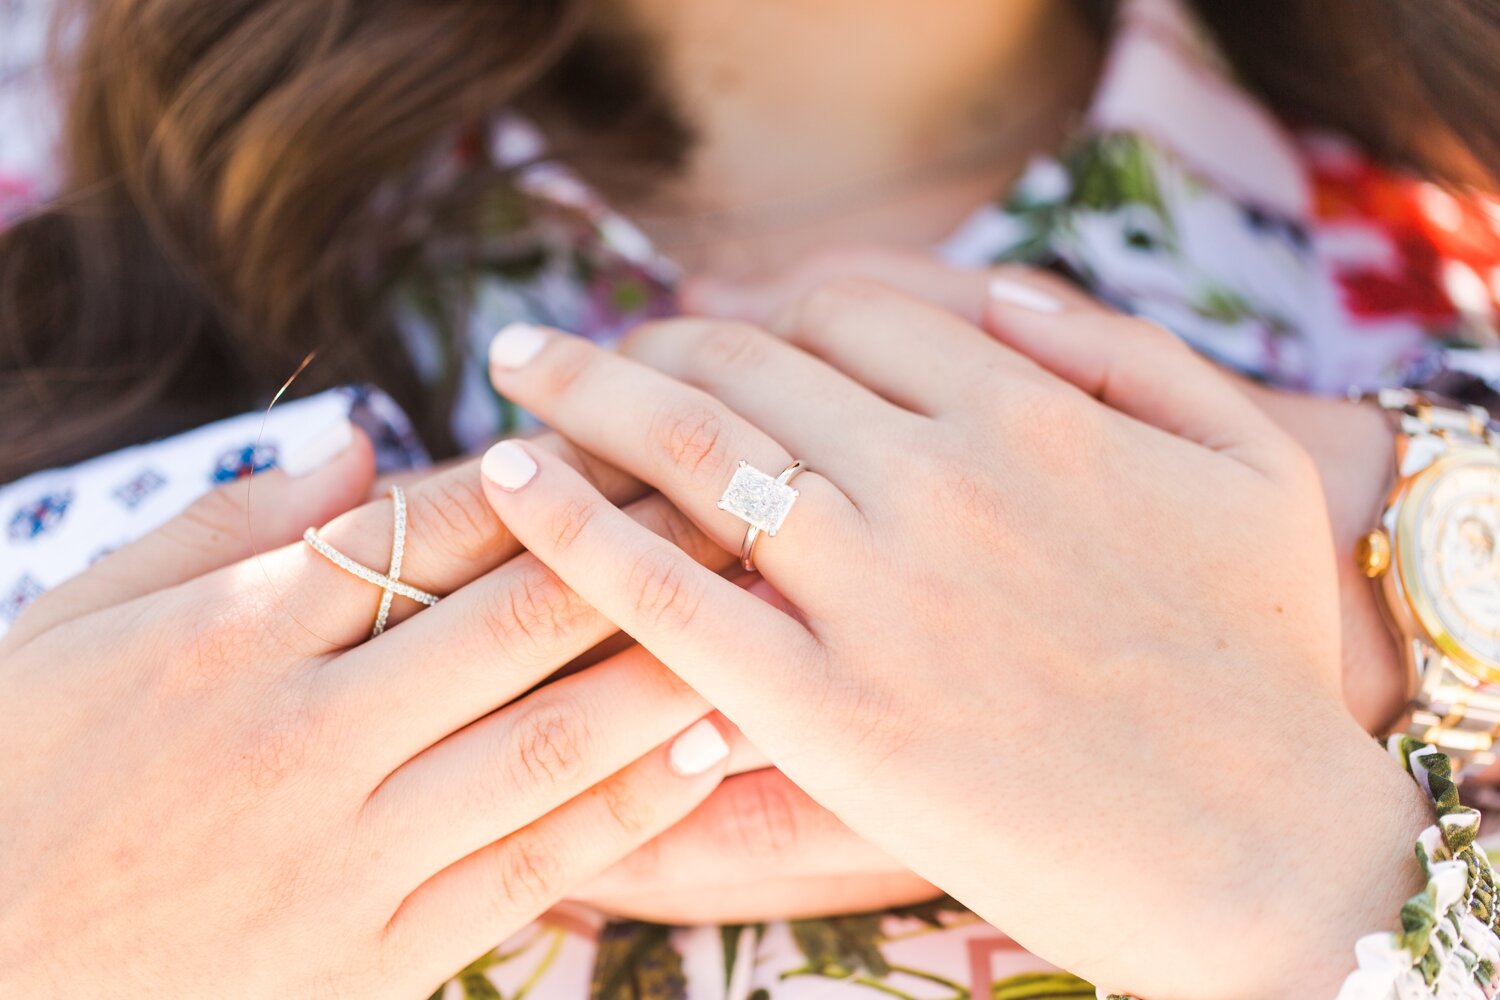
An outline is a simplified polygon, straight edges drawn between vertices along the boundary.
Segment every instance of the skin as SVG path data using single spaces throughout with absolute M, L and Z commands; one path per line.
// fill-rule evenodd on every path
M 712 795 L 710 803 L 644 849 L 579 890 L 578 897 L 613 913 L 668 922 L 726 922 L 857 911 L 929 898 L 939 892 L 883 852 L 878 852 L 777 770 L 769 770 L 728 783 Z M 1367 732 L 1383 732 L 1405 705 L 1406 676 L 1370 584 L 1350 557 L 1356 540 L 1368 530 L 1392 481 L 1392 424 L 1372 406 L 1279 392 L 1236 378 L 1235 385 L 1308 452 L 1317 467 L 1328 512 L 1339 583 L 1344 703 Z M 685 311 L 704 317 L 734 318 L 761 324 L 773 323 L 804 297 L 826 284 L 852 278 L 876 279 L 948 310 L 1003 338 L 986 303 L 989 281 L 1013 273 L 1006 269 L 970 270 L 949 267 L 928 256 L 876 247 L 849 247 L 822 252 L 761 283 L 702 278 L 686 283 L 681 296 Z
M 1304 451 L 1209 365 L 1160 328 L 1109 313 L 1056 282 L 1026 279 L 1065 307 L 1048 315 L 991 302 L 992 334 L 880 285 L 847 281 L 808 295 L 768 333 L 748 324 L 679 319 L 633 333 L 622 357 L 554 332 L 535 355 L 492 367 L 493 381 L 581 446 L 655 486 L 723 547 L 737 546 L 745 525 L 714 505 L 738 459 L 774 472 L 797 454 L 810 462 L 792 517 L 757 557 L 761 574 L 797 611 L 790 615 L 733 586 L 633 523 L 564 463 L 516 441 L 496 445 L 483 462 L 487 498 L 530 551 L 715 704 L 796 783 L 855 830 L 1047 959 L 1101 984 L 1164 1000 L 1332 995 L 1353 964 L 1354 939 L 1389 924 L 1420 881 L 1410 843 L 1432 816 L 1416 787 L 1356 725 L 1342 704 L 1337 576 L 1318 473 Z M 1305 821 L 1316 813 L 1340 840 L 1334 853 Z M 1296 781 L 1291 775 L 1338 774 L 1337 782 Z
M 695 135 L 686 168 L 639 196 L 637 187 L 581 163 L 582 170 L 696 278 L 686 284 L 682 303 L 689 312 L 764 321 L 819 284 L 856 274 L 876 277 L 978 321 L 986 276 L 943 269 L 924 252 L 981 203 L 1007 187 L 1033 153 L 1052 148 L 1087 104 L 1099 69 L 1100 47 L 1072 4 L 1033 0 L 923 4 L 905 0 L 743 3 L 709 0 L 686 7 L 668 0 L 614 0 L 596 7 L 603 29 L 651 48 L 663 84 Z M 930 896 L 933 888 L 911 879 L 892 900 L 889 880 L 903 878 L 899 864 L 851 875 L 843 859 L 869 853 L 858 837 L 828 843 L 838 824 L 782 776 L 773 773 L 729 784 L 719 794 L 734 801 L 693 815 L 681 828 L 579 894 L 611 912 L 668 921 L 732 921 L 855 910 Z M 1336 543 L 1347 705 L 1367 730 L 1387 727 L 1405 703 L 1406 679 L 1370 587 L 1348 557 L 1355 540 L 1368 529 L 1391 474 L 1392 431 L 1370 408 L 1246 387 L 1246 391 L 1314 456 L 1321 471 Z M 846 201 L 874 177 L 880 189 Z
M 694 136 L 683 171 L 654 181 L 642 196 L 638 177 L 621 178 L 585 158 L 578 168 L 662 248 L 689 271 L 742 279 L 768 276 L 832 242 L 856 240 L 914 249 L 933 244 L 1018 175 L 1033 154 L 1056 146 L 1089 98 L 1100 57 L 1099 41 L 1071 4 L 1045 0 L 947 0 L 940 4 L 911 0 L 767 0 L 750 5 L 730 0 L 609 0 L 595 6 L 601 29 L 648 51 L 660 82 Z
M 407 578 L 462 600 L 362 647 L 375 595 L 294 544 L 306 524 L 327 524 L 324 537 L 362 561 L 377 565 L 388 555 L 389 503 L 358 504 L 369 488 L 369 456 L 362 445 L 302 484 L 261 478 L 253 511 L 231 488 L 40 601 L 0 643 L 0 716 L 7 753 L 31 765 L 0 777 L 0 936 L 0 992 L 46 995 L 62 988 L 124 996 L 186 989 L 206 975 L 251 995 L 286 993 L 357 996 L 417 994 L 565 893 L 621 901 L 657 915 L 733 920 L 885 905 L 937 891 L 909 868 L 927 869 L 908 842 L 874 845 L 772 768 L 683 779 L 656 748 L 710 707 L 638 650 L 552 690 L 544 704 L 515 699 L 608 635 L 602 617 L 521 549 L 479 491 L 472 461 L 414 484 Z M 604 9 L 659 47 L 703 141 L 687 174 L 627 210 L 692 268 L 743 280 L 773 274 L 782 261 L 833 240 L 866 239 L 906 247 L 928 244 L 1013 175 L 1031 150 L 1049 146 L 1087 96 L 1098 49 L 1061 4 L 1024 0 L 1001 4 L 837 3 L 744 5 L 707 0 L 682 18 L 680 4 L 622 0 Z M 556 440 L 546 440 L 604 493 L 716 570 L 731 560 L 639 481 Z M 774 225 L 758 209 L 871 176 L 895 178 L 873 203 Z M 560 779 L 516 765 L 556 744 L 531 708 L 559 712 L 577 753 Z M 356 691 L 327 680 L 366 674 L 399 679 L 416 659 L 424 665 L 414 713 L 400 686 Z M 441 838 L 462 830 L 478 875 L 444 879 L 433 865 L 456 848 Z M 368 804 L 406 785 L 389 816 L 424 816 L 420 830 L 368 822 Z M 627 731 L 595 709 L 624 688 L 643 700 Z M 192 816 L 139 790 L 203 789 Z M 737 771 L 765 762 L 726 722 Z M 731 870 L 736 891 L 705 894 L 699 873 Z M 530 813 L 463 808 L 499 798 L 537 803 Z M 442 893 L 444 915 L 413 918 L 414 900 Z M 106 665 L 95 654 L 101 628 L 121 651 Z M 583 824 L 544 826 L 542 802 Z M 431 730 L 391 739 L 407 721 L 441 719 Z M 465 600 L 479 602 L 465 625 L 442 624 Z M 327 697 L 334 723 L 298 710 Z M 453 649 L 435 684 L 430 649 Z M 242 941 L 232 968 L 214 941 Z M 280 886 L 275 909 L 260 907 L 266 885 Z M 943 44 L 910 46 L 916 26 Z M 682 228 L 681 216 L 710 216 L 713 225 Z M 194 969 L 190 955 L 214 955 L 212 970 Z M 1001 132 L 1019 137 L 1002 150 L 987 144 Z M 56 787 L 81 789 L 57 809 Z M 311 952 L 305 929 L 328 928 Z M 254 824 L 229 823 L 248 803 Z M 421 641 L 422 658 L 392 650 Z M 979 148 L 978 166 L 954 173 Z M 129 928 L 109 914 L 139 914 Z M 388 780 L 427 771 L 420 783 Z M 694 61 L 719 51 L 718 66 Z
M 356 506 L 372 481 L 372 449 L 361 437 L 345 453 L 303 480 L 272 472 L 213 492 L 173 521 L 42 597 L 0 641 L 0 755 L 14 763 L 0 777 L 0 995 L 191 996 L 213 981 L 216 996 L 424 997 L 459 968 L 697 807 L 725 775 L 727 749 L 702 699 L 637 646 L 537 691 L 530 690 L 614 629 L 519 547 L 481 497 L 472 463 L 411 486 L 407 578 L 448 595 L 426 614 L 366 643 L 378 593 L 296 542 L 304 525 L 322 523 L 327 541 L 367 564 L 381 564 L 392 518 L 389 499 Z M 632 505 L 635 516 L 720 567 L 729 560 L 658 497 Z M 633 484 L 601 476 L 601 486 L 624 499 Z M 100 635 L 109 635 L 109 657 L 98 657 Z

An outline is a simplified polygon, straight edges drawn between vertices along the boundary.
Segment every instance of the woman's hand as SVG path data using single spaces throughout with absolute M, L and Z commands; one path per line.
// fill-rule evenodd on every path
M 361 438 L 330 465 L 302 480 L 275 472 L 231 485 L 36 603 L 0 644 L 0 995 L 422 997 L 453 972 L 693 809 L 722 778 L 726 747 L 702 700 L 638 646 L 529 694 L 550 673 L 615 630 L 516 545 L 478 492 L 473 464 L 412 486 L 404 579 L 447 595 L 439 605 L 365 643 L 380 593 L 293 541 L 306 525 L 329 521 L 323 537 L 358 560 L 380 566 L 389 555 L 392 509 L 388 500 L 344 512 L 366 494 L 372 474 L 369 445 Z M 658 497 L 632 506 L 632 516 L 720 567 L 727 559 Z
M 569 897 L 612 916 L 671 924 L 720 924 L 806 918 L 867 911 L 928 901 L 942 893 L 858 835 L 766 761 L 732 724 L 719 717 L 731 749 L 727 778 L 689 816 L 597 877 L 571 891 Z M 552 432 L 544 432 L 529 439 L 538 446 L 567 456 L 613 498 L 639 498 L 649 492 L 644 485 L 600 461 L 590 459 Z M 380 481 L 378 494 L 394 483 L 414 488 L 433 472 L 403 472 Z M 462 473 L 473 483 L 472 462 L 459 458 L 448 467 L 471 466 Z M 779 598 L 761 583 L 751 589 L 773 602 Z
M 632 335 L 623 358 L 562 335 L 522 328 L 502 334 L 493 381 L 584 449 L 655 486 L 725 549 L 737 550 L 746 525 L 715 507 L 739 460 L 775 475 L 796 456 L 810 463 L 785 526 L 757 550 L 759 570 L 797 611 L 785 614 L 708 571 L 622 514 L 561 461 L 518 442 L 496 446 L 482 463 L 490 502 L 532 553 L 715 704 L 796 783 L 866 837 L 1049 960 L 1103 983 L 1162 1000 L 1333 995 L 1360 934 L 1389 925 L 1419 880 L 1410 844 L 1428 818 L 1420 792 L 1347 715 L 1339 696 L 1338 595 L 1324 503 L 1311 462 L 1264 414 L 1178 341 L 1153 326 L 1083 305 L 1023 317 L 1055 343 L 1043 367 L 948 312 L 864 282 L 815 292 L 782 318 L 784 341 L 745 324 L 687 320 L 653 324 Z M 997 329 L 1024 322 L 1018 309 L 995 304 Z M 1036 302 L 1063 294 L 1060 286 L 1035 277 Z
M 572 897 L 616 916 L 675 924 L 720 924 L 808 918 L 877 910 L 932 900 L 943 893 L 850 829 L 773 767 L 730 776 L 691 815 L 573 893 Z
M 1271 389 L 1232 375 L 1234 383 L 1310 453 L 1319 471 L 1335 544 L 1334 553 L 1340 584 L 1345 704 L 1369 732 L 1387 731 L 1407 704 L 1408 672 L 1399 659 L 1396 643 L 1380 612 L 1375 591 L 1353 558 L 1356 542 L 1374 527 L 1379 509 L 1394 481 L 1394 433 L 1391 421 L 1374 406 Z M 759 284 L 728 283 L 705 279 L 687 282 L 682 294 L 682 306 L 692 314 L 765 323 L 817 287 L 843 278 L 874 278 L 988 328 L 996 313 L 985 306 L 993 279 L 1004 276 L 1008 269 L 976 270 L 952 267 L 928 255 L 870 247 L 853 247 L 828 251 L 795 264 L 783 274 Z M 1076 304 L 1089 301 L 1081 292 L 1058 286 L 1059 300 Z M 1046 350 L 1049 328 L 1044 321 L 1035 350 Z M 1007 329 L 990 327 L 990 331 L 1006 340 Z M 1013 335 L 1024 335 L 1024 328 L 1012 327 Z

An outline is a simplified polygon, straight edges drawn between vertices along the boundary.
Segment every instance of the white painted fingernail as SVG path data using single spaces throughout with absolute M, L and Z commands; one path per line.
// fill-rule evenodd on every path
M 1003 278 L 994 278 L 989 285 L 989 295 L 994 300 L 1036 312 L 1055 315 L 1063 310 L 1063 304 L 1056 299 L 1026 284 Z
M 353 436 L 352 423 L 346 419 L 341 419 L 308 437 L 288 442 L 283 449 L 280 462 L 282 470 L 291 478 L 302 478 L 323 468 L 352 444 Z
M 504 370 L 513 370 L 521 368 L 533 360 L 546 344 L 547 336 L 545 331 L 533 325 L 522 323 L 513 323 L 502 329 L 491 342 L 489 353 L 489 362 L 492 367 Z
M 729 747 L 716 726 L 707 719 L 703 719 L 679 735 L 673 742 L 668 752 L 669 765 L 677 773 L 684 776 L 699 775 L 711 769 L 726 759 L 729 754 Z
M 490 448 L 483 457 L 481 464 L 482 474 L 498 487 L 508 492 L 514 492 L 530 482 L 538 470 L 537 464 L 521 445 L 513 441 L 503 441 Z

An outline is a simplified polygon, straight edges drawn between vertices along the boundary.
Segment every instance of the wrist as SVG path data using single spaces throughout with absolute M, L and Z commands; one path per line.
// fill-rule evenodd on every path
M 1363 737 L 1346 749 L 1347 759 L 1327 762 L 1318 795 L 1325 800 L 1302 825 L 1302 829 L 1275 852 L 1283 858 L 1279 884 L 1268 887 L 1273 923 L 1265 925 L 1270 937 L 1259 964 L 1269 979 L 1244 995 L 1255 998 L 1298 996 L 1334 998 L 1356 965 L 1355 942 L 1368 934 L 1401 930 L 1401 907 L 1424 887 L 1426 877 L 1416 857 L 1415 844 L 1421 832 L 1435 822 L 1435 811 L 1418 784 L 1375 742 Z
M 1343 712 L 1331 712 L 1317 724 L 1307 721 L 1306 736 L 1276 739 L 1256 755 L 1264 783 L 1241 786 L 1244 799 L 1235 816 L 1223 815 L 1222 841 L 1213 844 L 1221 874 L 1197 879 L 1199 890 L 1179 899 L 1181 906 L 1171 922 L 1180 957 L 1171 976 L 1138 987 L 1144 1000 L 1282 1000 L 1287 997 L 1332 1000 L 1356 964 L 1355 943 L 1366 934 L 1399 929 L 1401 906 L 1423 887 L 1423 874 L 1413 852 L 1417 837 L 1434 822 L 1434 811 L 1417 784 Z

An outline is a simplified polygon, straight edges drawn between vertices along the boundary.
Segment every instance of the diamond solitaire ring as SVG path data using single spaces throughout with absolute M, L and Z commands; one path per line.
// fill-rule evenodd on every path
M 800 492 L 788 485 L 796 475 L 805 470 L 804 462 L 794 461 L 775 479 L 741 460 L 732 478 L 717 505 L 718 509 L 730 513 L 749 524 L 740 552 L 741 563 L 747 571 L 754 571 L 754 550 L 761 533 L 774 537 L 783 524 Z

